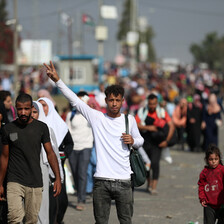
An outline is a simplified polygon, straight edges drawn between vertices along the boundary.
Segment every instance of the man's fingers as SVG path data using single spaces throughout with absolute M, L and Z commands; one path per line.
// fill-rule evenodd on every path
M 54 196 L 55 198 L 58 194 L 57 186 L 55 184 L 54 186 L 54 190 L 52 191 L 56 192 L 54 194 Z
M 54 193 L 55 191 L 54 196 L 55 197 L 59 195 L 61 191 L 61 187 L 59 183 L 59 185 L 55 183 L 54 188 Z
M 50 64 L 53 71 L 55 71 L 55 68 L 51 60 L 50 63 Z
M 52 69 L 45 63 L 44 62 L 44 66 L 49 70 Z

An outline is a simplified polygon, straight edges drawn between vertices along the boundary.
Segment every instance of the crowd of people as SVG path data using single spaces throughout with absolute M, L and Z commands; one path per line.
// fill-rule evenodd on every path
M 157 189 L 160 170 L 160 162 L 163 152 L 166 152 L 166 162 L 173 163 L 169 151 L 173 147 L 178 150 L 196 152 L 216 150 L 206 154 L 206 164 L 210 167 L 209 159 L 214 153 L 219 159 L 219 165 L 221 158 L 218 149 L 218 134 L 219 128 L 222 124 L 221 114 L 223 110 L 222 105 L 222 80 L 218 74 L 208 70 L 188 68 L 184 70 L 180 68 L 179 73 L 172 74 L 163 72 L 145 65 L 139 65 L 137 75 L 130 77 L 122 77 L 117 67 L 107 67 L 108 76 L 104 76 L 104 83 L 100 83 L 99 89 L 92 92 L 81 91 L 76 94 L 69 89 L 59 77 L 52 61 L 49 65 L 45 64 L 46 73 L 52 81 L 32 70 L 32 77 L 38 78 L 32 88 L 27 89 L 27 84 L 22 87 L 13 107 L 10 89 L 0 90 L 1 149 L 0 170 L 0 198 L 7 196 L 8 207 L 3 213 L 2 219 L 6 220 L 10 223 L 16 222 L 54 224 L 62 223 L 68 204 L 68 199 L 66 189 L 66 180 L 65 163 L 69 164 L 73 179 L 74 189 L 77 196 L 77 203 L 76 210 L 84 211 L 87 195 L 91 195 L 93 199 L 94 216 L 97 224 L 106 223 L 109 218 L 111 200 L 115 200 L 118 218 L 121 224 L 131 223 L 133 212 L 133 187 L 131 181 L 131 171 L 129 159 L 129 144 L 138 149 L 146 165 L 147 177 L 147 186 L 146 191 L 152 195 L 156 195 L 159 193 Z M 49 86 L 41 85 L 40 79 L 45 83 L 55 82 L 56 86 L 69 101 L 68 105 L 61 114 L 56 103 L 49 93 Z M 203 197 L 201 178 L 199 184 L 201 206 L 207 207 L 210 202 Z M 124 116 L 127 112 L 130 124 L 130 134 L 125 134 L 125 123 Z M 33 101 L 32 96 L 31 91 L 36 91 L 37 100 Z M 29 190 L 35 190 L 30 197 Z M 25 199 L 24 208 L 21 199 Z M 4 79 L 10 78 L 6 74 Z M 210 144 L 214 144 L 212 150 Z

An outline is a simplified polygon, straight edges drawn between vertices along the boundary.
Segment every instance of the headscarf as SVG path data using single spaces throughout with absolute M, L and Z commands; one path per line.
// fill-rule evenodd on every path
M 43 108 L 42 104 L 37 101 L 33 101 L 33 105 L 34 107 L 38 112 L 38 120 L 43 122 L 46 123 L 46 118 Z M 47 156 L 45 150 L 42 148 L 41 154 L 42 153 L 43 162 L 44 164 L 48 164 Z
M 201 102 L 201 98 L 199 94 L 195 94 L 193 98 L 194 100 L 194 105 L 199 108 L 202 109 L 203 107 L 202 103 Z
M 46 123 L 48 123 L 46 121 L 46 117 L 44 112 L 42 104 L 37 101 L 33 101 L 33 105 L 38 112 L 39 116 L 38 114 L 38 120 L 43 122 Z
M 182 98 L 179 103 L 176 107 L 173 113 L 172 118 L 174 123 L 176 127 L 184 127 L 186 126 L 187 114 L 187 100 L 184 98 Z
M 100 111 L 101 109 L 100 105 L 99 104 L 96 100 L 96 99 L 94 95 L 89 95 L 89 99 L 87 104 L 92 108 L 97 110 Z
M 61 162 L 59 153 L 57 145 L 55 145 L 53 141 L 57 141 L 54 136 L 55 135 L 53 130 L 52 130 L 50 126 L 49 129 L 51 140 L 52 147 L 57 157 L 59 165 L 59 168 L 62 182 L 64 180 L 64 176 L 63 174 Z M 37 101 L 33 101 L 33 105 L 38 112 L 39 116 L 38 115 L 38 120 L 43 122 L 48 125 L 47 120 L 47 118 L 44 112 L 42 104 Z M 45 164 L 49 164 L 47 157 L 47 155 L 44 149 L 42 148 L 41 152 L 44 165 Z M 50 176 L 54 178 L 55 177 L 54 173 L 51 168 L 50 166 L 49 169 Z
M 44 89 L 40 89 L 37 94 L 38 98 L 41 98 L 45 97 L 49 99 L 53 102 L 53 103 L 55 107 L 56 103 L 52 97 L 51 96 L 48 90 Z
M 59 148 L 64 138 L 68 131 L 68 128 L 66 124 L 55 109 L 53 102 L 49 99 L 45 97 L 43 97 L 38 99 L 38 103 L 41 100 L 45 101 L 48 106 L 48 113 L 46 117 L 46 122 L 49 127 L 52 128 L 55 134 L 57 142 Z

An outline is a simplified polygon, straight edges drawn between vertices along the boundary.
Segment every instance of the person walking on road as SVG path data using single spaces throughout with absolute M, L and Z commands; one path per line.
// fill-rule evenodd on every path
M 218 146 L 219 141 L 218 140 L 219 132 L 219 128 L 222 124 L 221 112 L 221 108 L 219 104 L 218 105 L 217 97 L 213 92 L 211 95 L 210 93 L 208 100 L 208 104 L 204 106 L 203 112 L 202 115 L 202 123 L 201 125 L 204 132 L 204 139 L 203 148 L 205 149 L 207 148 L 209 144 L 214 144 Z
M 8 214 L 8 223 L 19 223 L 25 220 L 25 223 L 37 223 L 38 219 L 38 215 L 42 198 L 42 189 L 43 185 L 40 164 L 41 143 L 42 143 L 47 154 L 47 158 L 55 176 L 54 195 L 55 197 L 59 195 L 61 190 L 61 180 L 57 158 L 52 148 L 48 128 L 46 124 L 40 121 L 33 119 L 31 115 L 32 111 L 32 97 L 27 94 L 20 94 L 16 100 L 16 106 L 18 117 L 15 121 L 9 123 L 3 127 L 2 140 L 3 145 L 2 152 L 0 159 L 0 201 L 5 196 L 4 194 L 3 181 L 7 171 L 7 192 Z
M 66 124 L 60 116 L 56 110 L 52 101 L 46 97 L 42 97 L 37 100 L 38 102 L 42 104 L 44 112 L 46 116 L 46 123 L 51 130 L 53 130 L 59 151 L 65 181 L 66 179 L 64 167 L 65 161 L 69 156 L 72 151 L 73 147 L 73 142 L 72 137 L 70 133 Z M 67 209 L 68 205 L 68 198 L 66 190 L 66 182 L 64 181 L 62 184 L 61 192 L 59 196 L 60 197 L 55 198 L 52 193 L 52 189 L 54 185 L 54 178 L 50 178 L 50 183 L 51 181 L 49 194 L 50 206 L 50 212 L 49 210 L 50 218 L 50 224 L 55 224 L 56 221 L 59 224 L 63 223 L 63 219 Z
M 198 183 L 198 190 L 199 198 L 200 202 L 204 209 L 204 224 L 215 224 L 218 218 L 218 224 L 224 224 L 224 214 L 223 208 L 220 207 L 224 205 L 224 186 L 223 188 L 224 180 L 224 167 L 221 160 L 221 153 L 218 147 L 214 144 L 210 144 L 207 149 L 205 155 L 205 159 L 206 165 L 200 174 L 200 177 Z
M 158 179 L 159 179 L 160 163 L 162 148 L 165 148 L 171 144 L 171 140 L 175 130 L 174 124 L 168 114 L 164 109 L 158 106 L 158 100 L 155 94 L 151 93 L 148 97 L 148 105 L 139 109 L 135 117 L 139 129 L 142 133 L 145 141 L 143 146 L 148 156 L 151 161 L 151 169 L 148 178 L 148 182 L 147 191 L 153 195 L 158 195 L 157 189 Z M 149 176 L 152 170 L 152 178 Z
M 91 153 L 93 146 L 93 136 L 91 127 L 87 121 L 83 116 L 83 115 L 74 109 L 67 114 L 66 123 L 72 136 L 74 144 L 72 152 L 69 157 L 69 163 L 71 168 L 72 174 L 77 192 L 77 197 L 78 203 L 75 209 L 81 211 L 85 209 L 86 197 L 87 172 L 88 166 L 90 159 Z M 81 91 L 76 95 L 87 104 L 89 98 L 87 92 Z
M 42 173 L 43 185 L 42 200 L 40 210 L 38 217 L 38 223 L 36 224 L 49 224 L 49 190 L 50 176 L 53 180 L 55 177 L 53 172 L 49 165 L 46 154 L 43 148 L 42 147 L 41 153 L 40 162 Z M 48 126 L 49 130 L 52 147 L 56 155 L 58 160 L 61 179 L 62 184 L 64 180 L 64 176 L 61 161 L 54 131 L 49 127 Z M 36 101 L 33 101 L 32 114 L 33 118 L 43 122 L 46 123 L 46 117 L 43 108 L 42 104 Z
M 185 98 L 181 98 L 177 106 L 175 108 L 172 117 L 173 122 L 176 128 L 178 136 L 178 142 L 180 145 L 182 150 L 184 151 L 184 145 L 185 141 L 184 136 L 186 126 L 187 118 L 187 100 Z
M 106 88 L 105 92 L 106 96 L 105 100 L 107 105 L 107 113 L 105 114 L 90 107 L 84 102 L 72 91 L 67 87 L 59 77 L 51 61 L 50 65 L 44 64 L 47 74 L 56 84 L 56 85 L 64 95 L 70 102 L 72 106 L 77 108 L 77 109 L 87 120 L 91 126 L 94 135 L 97 159 L 96 173 L 94 174 L 95 182 L 93 193 L 93 205 L 96 224 L 103 224 L 108 223 L 109 215 L 110 214 L 111 200 L 115 200 L 118 218 L 121 224 L 132 224 L 133 206 L 133 199 L 131 177 L 132 172 L 131 170 L 129 157 L 130 153 L 127 145 L 129 144 L 138 149 L 143 143 L 143 139 L 140 134 L 134 117 L 130 115 L 128 116 L 130 127 L 130 134 L 125 134 L 125 116 L 120 111 L 124 98 L 124 89 L 118 85 L 113 85 Z

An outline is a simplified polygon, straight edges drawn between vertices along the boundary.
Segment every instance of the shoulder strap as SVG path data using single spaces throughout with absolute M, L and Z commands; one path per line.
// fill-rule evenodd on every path
M 129 134 L 129 123 L 128 114 L 125 114 L 125 122 L 126 130 L 126 134 Z M 127 144 L 129 150 L 130 150 L 130 146 L 131 145 Z
M 126 130 L 126 134 L 129 134 L 129 125 L 128 114 L 125 114 L 125 122 Z

